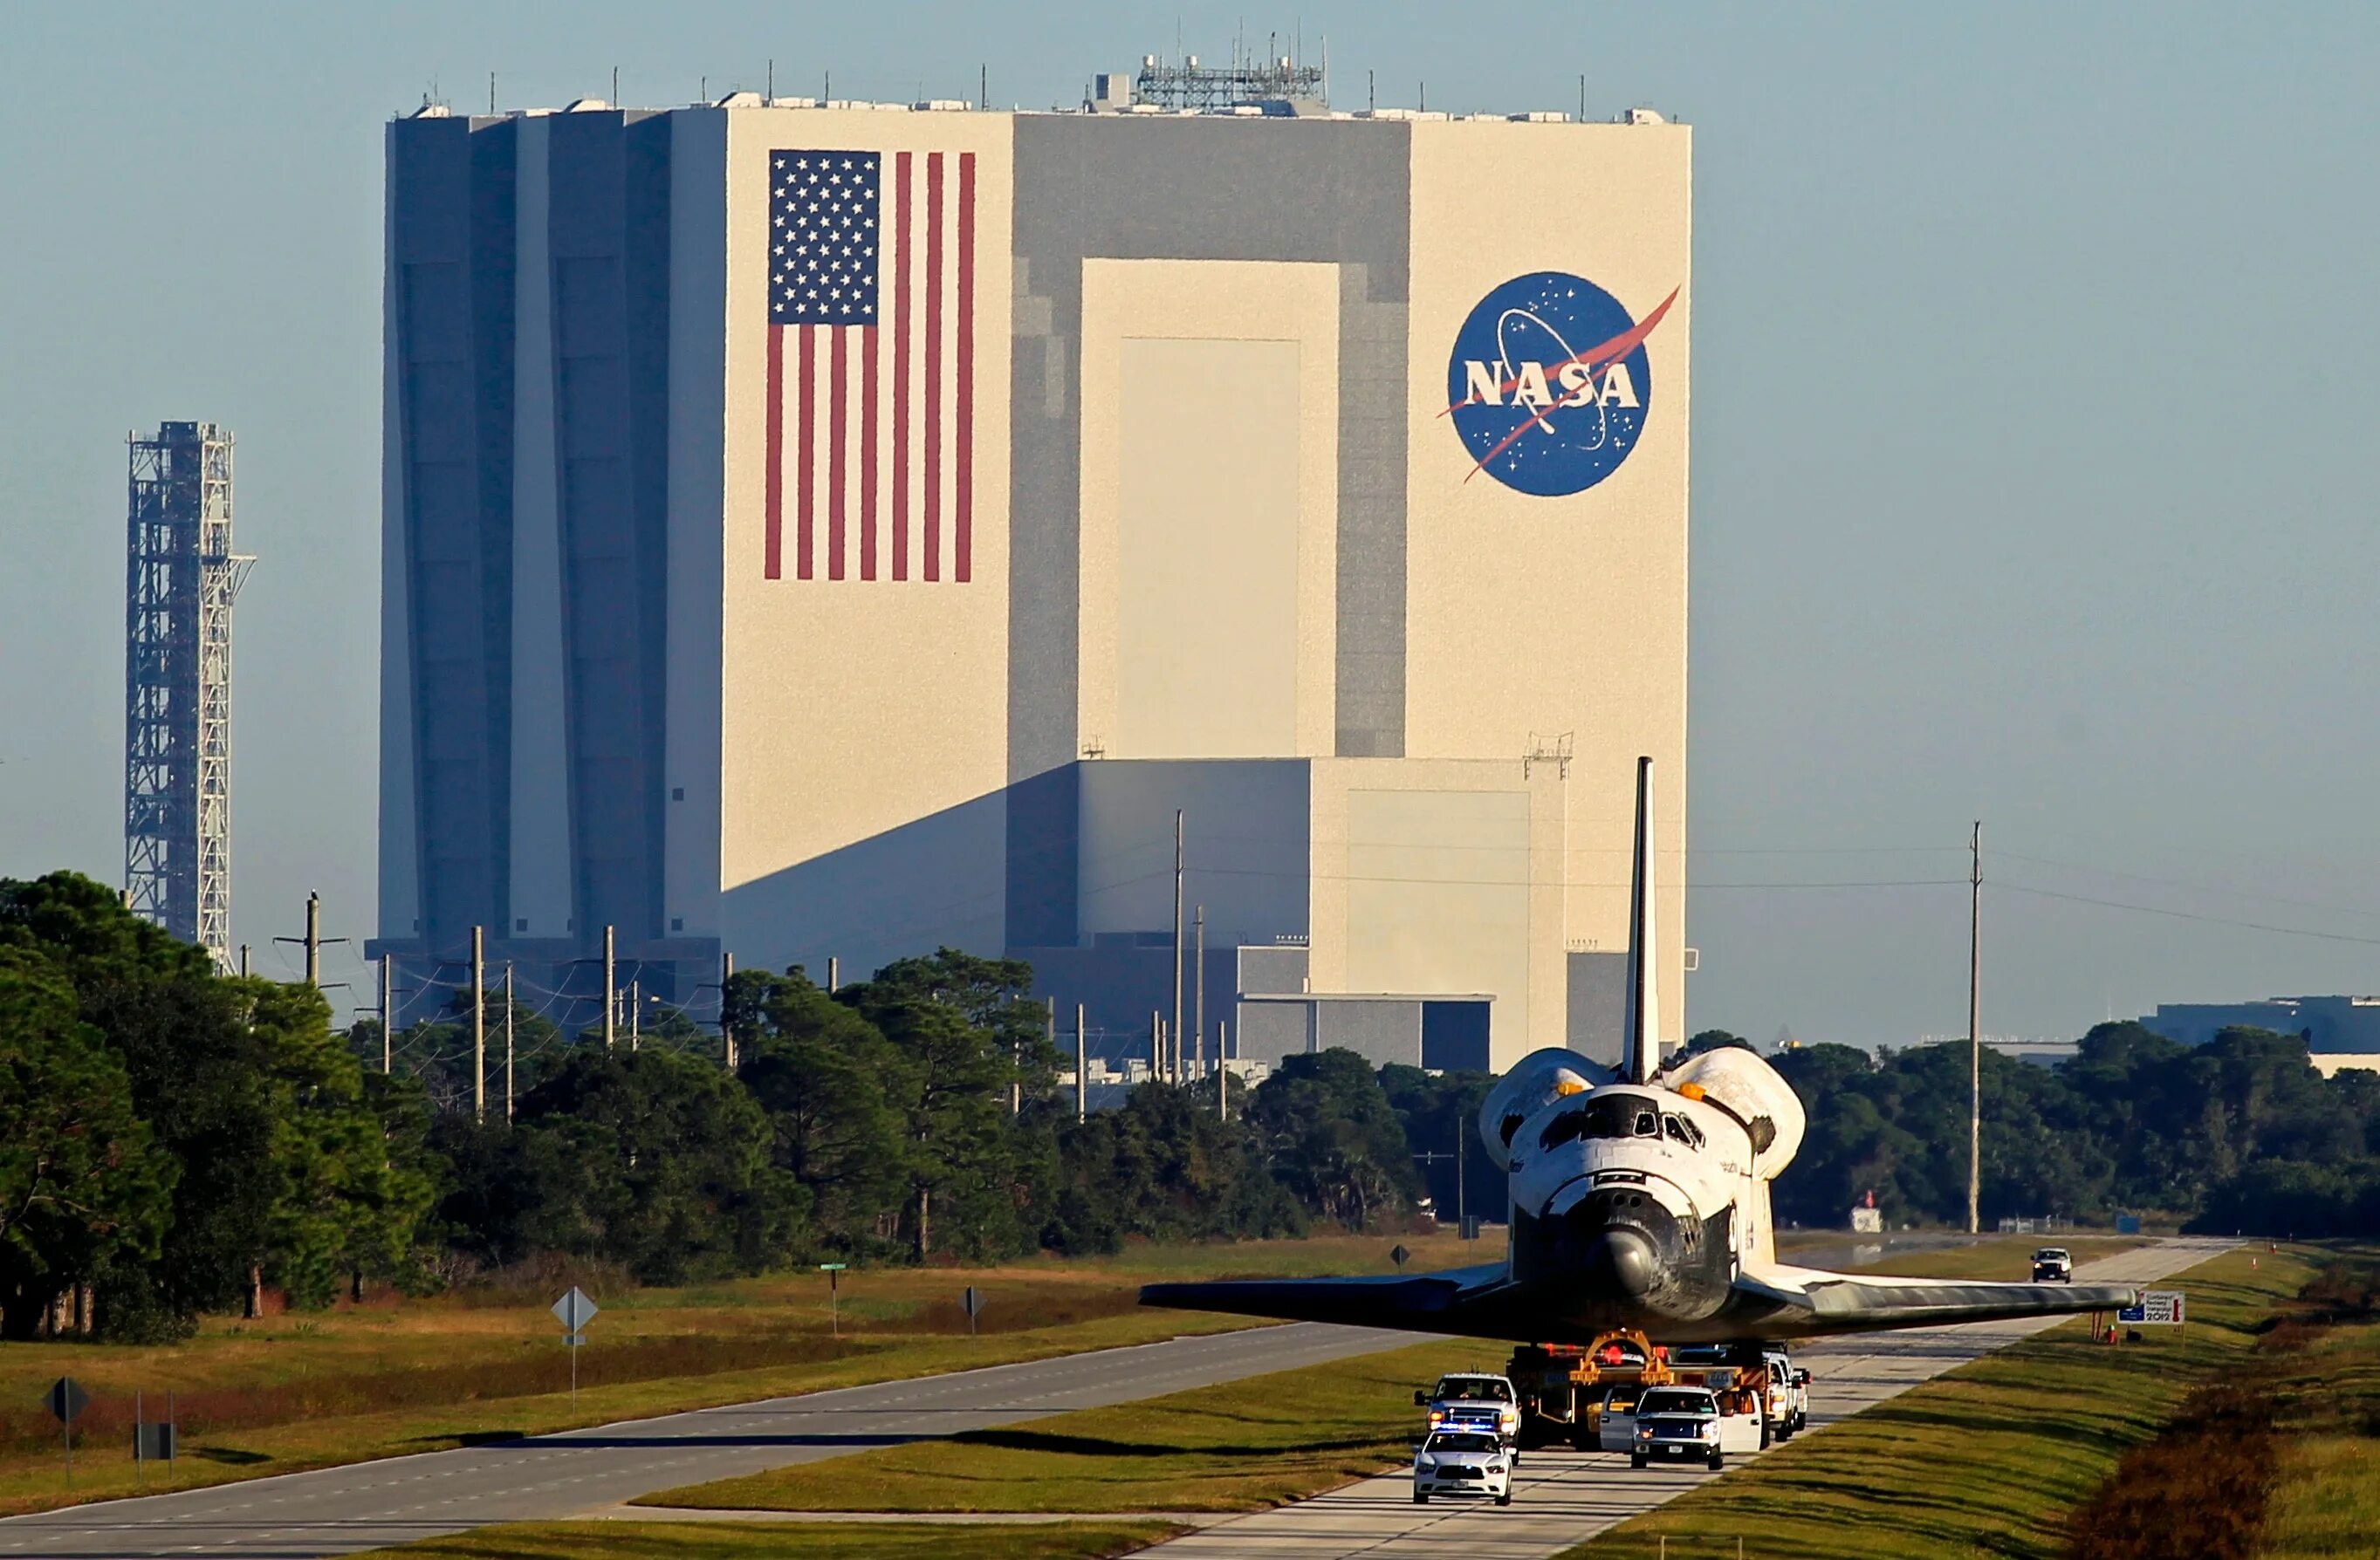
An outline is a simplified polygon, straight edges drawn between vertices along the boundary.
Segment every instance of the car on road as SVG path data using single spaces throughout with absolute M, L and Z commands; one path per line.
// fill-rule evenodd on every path
M 2073 1280 L 2073 1265 L 2070 1252 L 2065 1248 L 2041 1248 L 2034 1253 L 2032 1261 L 2033 1282 L 2059 1282 L 2070 1284 Z
M 1632 1467 L 1643 1469 L 1655 1460 L 1701 1460 L 1714 1470 L 1721 1469 L 1729 1452 L 1755 1452 L 1761 1445 L 1761 1416 L 1757 1413 L 1722 1413 L 1719 1395 L 1705 1387 L 1669 1386 L 1647 1389 L 1636 1404 L 1634 1445 L 1630 1448 Z
M 1427 1409 L 1427 1431 L 1466 1429 L 1493 1433 L 1506 1449 L 1516 1446 L 1520 1426 L 1520 1406 L 1514 1385 L 1507 1376 L 1483 1373 L 1451 1373 L 1441 1377 L 1432 1391 L 1415 1391 L 1415 1405 Z
M 1492 1498 L 1498 1506 L 1510 1506 L 1513 1460 L 1509 1450 L 1493 1433 L 1475 1430 L 1441 1430 L 1432 1432 L 1415 1450 L 1413 1497 L 1415 1504 L 1427 1504 L 1432 1495 L 1472 1498 Z

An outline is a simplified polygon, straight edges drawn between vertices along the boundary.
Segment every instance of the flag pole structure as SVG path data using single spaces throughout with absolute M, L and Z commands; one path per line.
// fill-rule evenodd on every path
M 1201 1080 L 1205 1077 L 1204 1026 L 1204 966 L 1205 957 L 1203 904 L 1196 906 L 1194 921 L 1195 941 L 1195 972 L 1193 999 L 1193 1014 L 1196 1057 L 1194 1076 Z
M 474 925 L 471 934 L 471 982 L 473 1015 L 474 1071 L 472 1094 L 475 1121 L 485 1121 L 486 1046 L 484 1001 L 485 988 L 484 926 Z
M 1184 902 L 1184 810 L 1176 809 L 1174 819 L 1173 883 L 1172 1045 L 1170 1057 L 1174 1082 L 1182 1082 L 1182 1049 L 1184 1006 L 1184 967 L 1185 952 Z
M 1076 1042 L 1077 1114 L 1078 1122 L 1086 1119 L 1087 1104 L 1087 1044 L 1085 1026 L 1085 1004 L 1078 1003 L 1076 1009 L 1075 1038 Z
M 1979 1007 L 1980 820 L 1976 820 L 1971 837 L 1971 937 L 1970 986 L 1971 1094 L 1967 1226 L 1969 1234 L 1979 1233 L 1980 1148 L 1980 1041 Z
M 393 1070 L 393 1031 L 395 1014 L 393 1000 L 394 991 L 393 955 L 383 954 L 380 961 L 381 1007 L 382 1024 L 382 1069 L 384 1076 Z
M 602 1037 L 606 1051 L 612 1051 L 615 1043 L 615 1020 L 617 1009 L 615 927 L 608 923 L 604 928 L 603 944 L 603 1007 Z
M 515 1094 L 515 1055 L 514 974 L 513 962 L 507 959 L 504 971 L 504 1093 L 505 1115 L 508 1124 L 514 1118 Z

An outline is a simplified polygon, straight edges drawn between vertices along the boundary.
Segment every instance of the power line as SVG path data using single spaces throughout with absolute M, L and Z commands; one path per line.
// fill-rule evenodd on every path
M 1995 885 L 2001 889 L 2026 895 L 2195 922 L 2356 945 L 2380 947 L 2380 938 L 2217 916 L 2058 891 L 2003 881 Z

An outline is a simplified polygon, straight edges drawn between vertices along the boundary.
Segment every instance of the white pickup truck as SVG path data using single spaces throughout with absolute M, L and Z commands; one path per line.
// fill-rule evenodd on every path
M 1723 1468 L 1727 1454 L 1757 1452 L 1762 1441 L 1761 1415 L 1746 1413 L 1722 1414 L 1718 1396 L 1705 1387 L 1665 1386 L 1647 1389 L 1637 1402 L 1631 1460 L 1633 1468 L 1643 1469 L 1655 1460 L 1699 1459 L 1714 1471 Z
M 2065 1248 L 2041 1248 L 2034 1253 L 2032 1261 L 2033 1282 L 2061 1282 L 2070 1284 L 2073 1280 L 2073 1264 L 2070 1252 Z

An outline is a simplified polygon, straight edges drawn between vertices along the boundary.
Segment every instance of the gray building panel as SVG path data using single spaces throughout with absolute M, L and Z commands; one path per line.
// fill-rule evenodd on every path
M 410 654 L 412 791 L 418 827 L 419 936 L 431 952 L 466 937 L 472 923 L 502 924 L 506 891 L 510 578 L 510 459 L 513 206 L 510 124 L 450 118 L 400 120 L 389 129 L 392 282 L 403 507 L 406 641 Z
M 1016 120 L 1014 235 L 1017 345 L 1013 369 L 1010 775 L 1018 779 L 1075 758 L 1079 623 L 1079 366 L 1082 262 L 1090 258 L 1318 262 L 1346 266 L 1342 286 L 1340 509 L 1342 613 L 1337 678 L 1342 754 L 1399 756 L 1403 749 L 1404 437 L 1401 400 L 1382 388 L 1404 383 L 1410 204 L 1410 129 L 1400 122 L 1032 115 Z
M 558 115 L 551 122 L 549 164 L 554 393 L 565 651 L 565 724 L 571 757 L 574 935 L 589 945 L 608 924 L 632 945 L 665 936 L 662 843 L 665 734 L 668 187 L 668 122 L 660 117 L 599 111 Z

